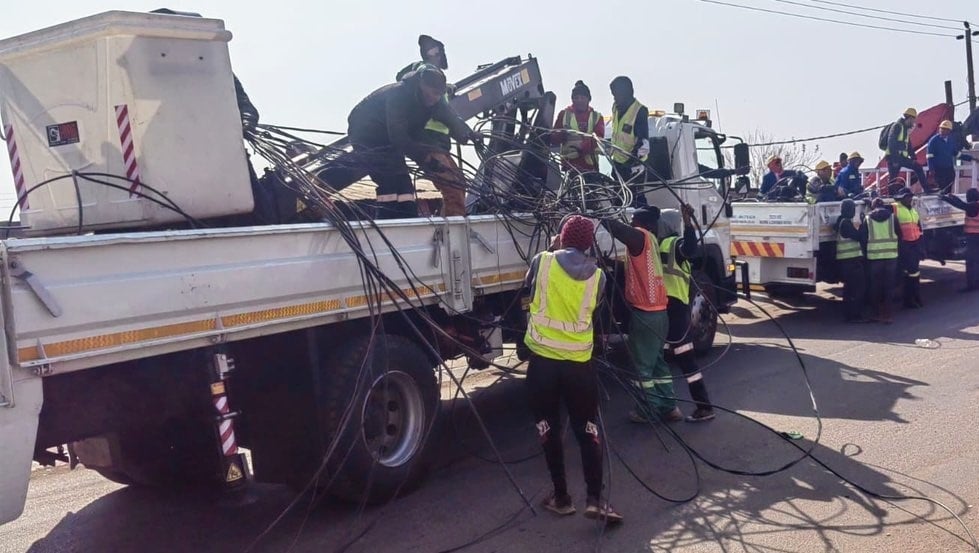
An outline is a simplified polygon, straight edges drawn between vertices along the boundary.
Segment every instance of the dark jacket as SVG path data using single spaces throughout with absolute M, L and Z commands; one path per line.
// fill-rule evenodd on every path
M 939 198 L 955 207 L 965 211 L 966 216 L 971 217 L 979 216 L 979 202 L 966 202 L 953 195 L 943 195 Z
M 243 129 L 253 129 L 259 123 L 259 113 L 244 90 L 238 78 L 233 76 L 236 95 L 236 99 L 242 123 Z
M 889 155 L 901 157 L 913 157 L 910 147 L 910 134 L 912 129 L 905 127 L 903 117 L 891 125 L 888 131 L 888 146 L 887 151 Z M 901 131 L 904 128 L 903 141 L 899 139 L 902 137 Z
M 775 175 L 773 172 L 769 171 L 764 175 L 762 181 L 759 192 L 762 195 L 767 195 L 775 186 L 780 179 L 787 179 L 802 174 L 794 170 L 787 170 L 782 173 L 780 177 Z
M 863 254 L 866 255 L 866 251 L 869 233 L 869 231 L 865 216 L 861 215 L 860 218 L 861 224 L 859 228 L 855 227 L 851 218 L 839 217 L 834 227 L 841 237 L 858 241 L 860 244 Z
M 940 135 L 942 134 L 936 134 L 931 138 L 927 144 L 927 156 L 929 168 L 933 170 L 937 168 L 950 169 L 954 168 L 955 164 L 955 157 L 958 151 L 955 139 L 950 133 L 947 138 Z
M 435 119 L 447 125 L 453 138 L 461 142 L 467 142 L 470 131 L 466 124 L 456 115 L 444 98 L 433 106 L 425 106 L 421 100 L 420 93 L 421 71 L 415 71 L 406 75 L 402 81 L 382 87 L 369 95 L 354 107 L 348 118 L 348 134 L 352 143 L 370 147 L 391 147 L 418 162 L 423 162 L 432 148 L 418 140 L 429 119 Z
M 863 193 L 862 177 L 859 171 L 847 165 L 840 172 L 835 182 L 836 186 L 843 189 L 845 195 L 850 196 L 854 196 Z

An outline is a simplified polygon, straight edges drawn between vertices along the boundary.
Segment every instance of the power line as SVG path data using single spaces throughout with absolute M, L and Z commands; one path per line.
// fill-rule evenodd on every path
M 882 129 L 891 123 L 855 130 L 819 136 L 805 138 L 754 144 L 748 144 L 749 147 L 756 147 L 791 144 L 836 138 Z M 953 105 L 953 108 L 965 104 L 969 100 L 966 100 Z M 722 146 L 722 148 L 733 148 L 733 145 L 729 146 Z
M 868 11 L 898 15 L 916 18 L 950 22 L 961 23 L 964 21 L 955 19 L 921 15 L 903 12 L 864 7 L 855 5 L 831 1 L 829 0 L 809 0 L 813 2 L 838 6 L 853 8 Z
M 935 28 L 955 30 L 958 31 L 962 29 L 945 25 L 938 25 L 930 23 L 924 23 L 895 18 L 891 18 L 877 15 L 863 14 L 858 12 L 818 6 L 811 6 L 800 2 L 789 0 L 773 0 L 777 2 L 799 6 L 809 9 L 815 9 L 850 15 L 878 20 L 896 22 L 904 24 Z
M 864 24 L 836 20 L 832 19 L 775 10 L 725 2 L 717 0 L 697 0 L 701 2 L 726 6 L 755 11 L 806 19 L 856 27 L 891 31 L 914 34 L 951 38 L 955 36 L 950 34 L 914 30 Z

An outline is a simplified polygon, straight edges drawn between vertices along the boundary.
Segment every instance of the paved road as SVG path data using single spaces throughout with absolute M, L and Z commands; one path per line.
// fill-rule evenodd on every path
M 443 430 L 437 468 L 424 488 L 383 508 L 358 509 L 305 498 L 262 540 L 255 539 L 294 497 L 280 486 L 254 486 L 246 502 L 213 502 L 213 498 L 127 489 L 105 481 L 90 471 L 42 470 L 35 472 L 25 516 L 0 529 L 1 552 L 180 551 L 241 551 L 255 542 L 254 551 L 330 552 L 350 543 L 348 552 L 439 552 L 484 537 L 466 551 L 489 552 L 530 551 L 683 551 L 802 551 L 953 552 L 970 550 L 960 526 L 945 512 L 923 501 L 888 502 L 868 497 L 809 461 L 769 477 L 731 475 L 691 461 L 669 433 L 626 423 L 627 397 L 611 387 L 606 416 L 608 442 L 644 483 L 664 496 L 681 497 L 699 492 L 695 500 L 677 505 L 652 496 L 613 455 L 610 491 L 613 503 L 628 517 L 623 527 L 605 531 L 580 516 L 557 519 L 546 513 L 530 514 L 499 465 L 476 458 L 492 454 L 464 409 L 455 409 L 454 423 Z M 887 494 L 923 494 L 942 502 L 979 533 L 974 507 L 979 497 L 979 339 L 979 295 L 956 295 L 962 267 L 926 268 L 925 310 L 899 313 L 895 325 L 840 325 L 834 288 L 790 305 L 777 300 L 763 303 L 792 336 L 810 375 L 824 425 L 815 456 L 868 489 Z M 798 363 L 777 330 L 756 308 L 742 302 L 727 319 L 734 337 L 728 351 L 706 374 L 715 402 L 782 430 L 803 432 L 805 448 L 817 430 Z M 734 470 L 755 471 L 778 468 L 799 453 L 760 427 L 728 414 L 707 425 L 675 425 L 674 430 L 706 459 Z M 483 377 L 478 402 L 504 458 L 516 462 L 538 451 L 519 381 L 493 382 Z M 507 465 L 525 495 L 536 502 L 547 489 L 548 481 L 541 457 Z M 581 507 L 583 489 L 576 452 L 569 447 L 569 473 Z M 915 347 L 918 337 L 938 341 L 938 350 Z M 720 355 L 727 340 L 719 339 L 713 357 Z

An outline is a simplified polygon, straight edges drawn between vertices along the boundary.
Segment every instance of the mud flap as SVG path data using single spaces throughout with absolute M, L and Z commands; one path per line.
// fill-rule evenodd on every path
M 0 451 L 0 525 L 15 519 L 23 512 L 31 470 L 40 413 L 43 397 L 41 378 L 21 369 L 12 368 L 8 374 L 10 379 L 10 397 L 5 398 L 6 406 L 0 407 L 0 444 L 4 444 Z M 7 371 L 10 366 L 2 366 L 0 370 Z M 3 365 L 8 365 L 4 359 Z

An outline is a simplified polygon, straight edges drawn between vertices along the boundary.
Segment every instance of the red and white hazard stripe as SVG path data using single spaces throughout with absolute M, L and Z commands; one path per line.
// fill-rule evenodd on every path
M 130 197 L 134 196 L 139 189 L 140 181 L 139 169 L 136 160 L 133 137 L 127 105 L 124 104 L 115 106 L 116 115 L 124 164 L 126 171 L 126 175 L 132 184 L 130 188 Z
M 233 427 L 233 423 L 231 419 L 226 418 L 219 423 L 219 431 L 222 451 L 225 456 L 231 456 L 236 454 L 238 450 Z M 214 405 L 217 412 L 222 416 L 228 415 L 229 411 L 227 395 L 214 396 Z
M 4 133 L 6 137 L 8 153 L 10 161 L 20 209 L 28 209 L 29 206 L 26 194 L 25 183 L 20 159 L 16 142 L 13 126 L 8 124 L 4 128 Z

